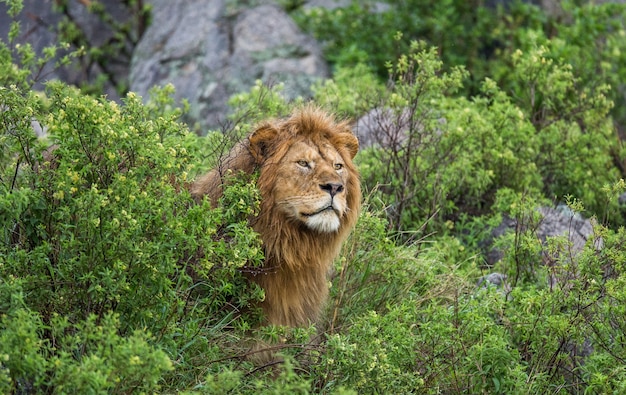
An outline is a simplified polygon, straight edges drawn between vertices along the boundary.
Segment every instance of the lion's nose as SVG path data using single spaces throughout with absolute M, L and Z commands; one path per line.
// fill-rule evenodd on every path
M 333 197 L 338 193 L 342 192 L 344 188 L 343 184 L 337 183 L 328 183 L 326 184 L 320 184 L 320 188 L 325 191 L 327 192 Z

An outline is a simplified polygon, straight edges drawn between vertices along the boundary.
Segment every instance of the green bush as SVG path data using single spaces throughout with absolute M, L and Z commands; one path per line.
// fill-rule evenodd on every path
M 246 285 L 239 268 L 258 265 L 262 258 L 259 238 L 246 224 L 258 204 L 258 195 L 247 180 L 235 183 L 225 192 L 222 209 L 210 209 L 208 203 L 194 205 L 185 186 L 193 169 L 197 138 L 177 122 L 180 110 L 165 110 L 171 103 L 168 89 L 155 93 L 151 104 L 144 106 L 140 98 L 130 93 L 121 105 L 101 98 L 91 98 L 58 83 L 49 85 L 45 97 L 12 86 L 0 88 L 2 139 L 1 186 L 0 303 L 3 319 L 0 330 L 7 362 L 2 362 L 2 376 L 10 389 L 31 388 L 35 391 L 54 390 L 65 392 L 128 392 L 132 389 L 154 390 L 168 380 L 173 361 L 180 357 L 183 338 L 188 353 L 223 355 L 211 342 L 237 345 L 235 332 L 229 342 L 219 330 L 229 324 L 245 330 L 254 319 L 242 320 L 240 312 L 253 300 L 263 297 L 260 291 Z M 191 382 L 201 369 L 189 364 L 178 364 L 176 376 L 187 373 Z M 47 137 L 39 140 L 33 132 L 32 121 L 46 125 Z M 19 354 L 29 356 L 20 362 Z M 50 143 L 54 149 L 44 150 Z
M 423 233 L 446 230 L 450 221 L 456 222 L 462 215 L 482 215 L 490 213 L 498 190 L 504 188 L 541 195 L 556 201 L 564 201 L 566 195 L 579 196 L 591 215 L 601 216 L 607 208 L 613 211 L 618 209 L 615 200 L 609 204 L 602 189 L 620 177 L 612 153 L 619 149 L 609 114 L 612 104 L 601 87 L 582 87 L 568 65 L 551 60 L 546 47 L 536 47 L 527 53 L 519 51 L 514 54 L 511 75 L 526 89 L 523 93 L 528 100 L 514 99 L 499 88 L 493 80 L 485 79 L 479 94 L 471 100 L 452 95 L 462 86 L 466 73 L 459 68 L 445 73 L 435 50 L 415 42 L 410 53 L 399 58 L 390 68 L 393 83 L 369 102 L 371 108 L 383 109 L 388 115 L 374 122 L 373 137 L 379 143 L 361 153 L 358 160 L 366 189 L 377 193 L 386 208 L 392 228 L 396 230 L 417 230 Z M 357 75 L 340 74 L 337 80 L 318 89 L 317 96 L 338 97 L 336 93 L 351 90 L 358 93 L 364 88 Z M 354 96 L 347 94 L 344 101 L 335 102 L 340 109 L 354 100 Z M 622 223 L 621 217 L 614 216 L 610 219 L 614 225 Z
M 596 235 L 573 261 L 565 237 L 550 239 L 548 244 L 561 246 L 547 253 L 553 260 L 550 265 L 541 265 L 536 262 L 542 256 L 540 243 L 530 223 L 527 230 L 514 232 L 514 240 L 530 245 L 506 252 L 505 259 L 494 269 L 508 274 L 512 282 L 517 271 L 533 271 L 534 275 L 516 283 L 511 291 L 493 286 L 477 288 L 466 281 L 475 276 L 477 261 L 462 253 L 450 254 L 453 250 L 462 251 L 453 239 L 439 239 L 430 246 L 401 247 L 389 245 L 383 248 L 390 254 L 385 259 L 377 249 L 375 256 L 365 252 L 341 264 L 342 271 L 334 281 L 338 314 L 328 338 L 318 376 L 323 378 L 317 385 L 327 392 L 341 385 L 365 393 L 525 393 L 620 393 L 625 384 L 622 366 L 623 348 L 619 340 L 625 324 L 623 307 L 624 255 L 624 230 L 615 232 L 603 227 L 596 227 Z M 533 216 L 534 206 L 517 201 L 515 205 L 518 215 Z M 364 229 L 371 230 L 370 219 L 359 225 L 356 236 Z M 600 239 L 605 243 L 600 250 L 596 248 Z M 392 288 L 393 294 L 379 294 Z M 386 244 L 379 240 L 368 245 Z M 355 247 L 349 242 L 350 252 Z M 522 253 L 533 250 L 533 254 Z
M 323 321 L 310 328 L 260 328 L 254 303 L 265 296 L 241 274 L 262 264 L 262 244 L 246 221 L 257 213 L 260 196 L 252 177 L 235 173 L 218 206 L 193 202 L 185 187 L 194 177 L 207 169 L 260 119 L 288 114 L 294 104 L 282 99 L 279 86 L 269 89 L 260 84 L 232 99 L 233 114 L 226 128 L 199 138 L 179 122 L 183 110 L 172 108 L 172 86 L 154 90 L 146 102 L 130 92 L 120 103 L 86 95 L 60 83 L 49 83 L 44 92 L 32 92 L 30 74 L 39 61 L 27 47 L 18 51 L 0 42 L 0 275 L 0 392 L 5 393 L 333 393 L 480 393 L 543 394 L 622 393 L 626 387 L 623 334 L 626 330 L 625 239 L 617 198 L 626 188 L 614 163 L 620 147 L 613 134 L 609 85 L 617 80 L 621 64 L 592 71 L 591 42 L 610 32 L 606 46 L 618 54 L 617 30 L 598 28 L 571 45 L 538 32 L 551 21 L 533 13 L 529 29 L 512 33 L 502 51 L 492 78 L 483 78 L 470 61 L 467 70 L 447 64 L 453 44 L 438 50 L 422 43 L 412 43 L 385 67 L 391 78 L 386 86 L 376 78 L 376 69 L 356 46 L 352 53 L 362 64 L 341 63 L 332 79 L 315 85 L 315 102 L 355 119 L 377 107 L 393 115 L 387 126 L 403 144 L 366 147 L 357 157 L 366 193 L 363 211 L 330 276 L 331 295 Z M 594 234 L 582 250 L 574 252 L 566 236 L 539 241 L 537 207 L 556 200 L 568 202 L 572 211 L 597 216 Z M 478 249 L 490 226 L 497 225 L 505 213 L 522 224 L 496 243 L 504 257 L 489 270 L 505 274 L 512 289 L 476 282 L 487 273 Z M 281 360 L 254 366 L 251 337 L 269 339 Z M 454 6 L 432 21 L 448 28 L 483 9 L 458 16 Z M 581 12 L 572 25 L 582 29 L 600 22 L 609 8 L 594 8 L 587 21 Z M 526 27 L 523 10 L 534 13 L 534 6 L 515 6 L 505 23 Z M 393 41 L 400 52 L 406 42 L 394 32 Z M 471 40 L 466 59 L 479 47 Z
M 533 2 L 511 1 L 502 6 L 487 2 L 449 0 L 435 2 L 390 0 L 385 2 L 353 1 L 349 6 L 332 9 L 314 8 L 294 11 L 294 17 L 299 24 L 323 43 L 326 56 L 336 68 L 353 67 L 360 63 L 367 64 L 384 82 L 388 77 L 387 62 L 409 52 L 411 40 L 423 40 L 430 46 L 437 47 L 445 72 L 462 65 L 471 73 L 463 89 L 469 97 L 479 94 L 484 78 L 491 78 L 514 98 L 523 97 L 526 87 L 517 85 L 517 75 L 511 75 L 512 67 L 511 55 L 518 50 L 529 52 L 537 45 L 547 45 L 554 61 L 558 59 L 572 66 L 574 74 L 580 78 L 581 86 L 591 88 L 609 84 L 612 88 L 608 95 L 616 104 L 612 111 L 622 133 L 626 124 L 626 113 L 624 109 L 624 78 L 626 74 L 624 41 L 626 7 L 615 2 L 565 1 L 556 3 L 552 10 L 541 8 Z M 396 41 L 398 33 L 405 39 Z

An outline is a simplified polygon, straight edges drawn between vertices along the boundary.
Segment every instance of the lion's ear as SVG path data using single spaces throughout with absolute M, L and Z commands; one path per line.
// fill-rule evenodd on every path
M 249 137 L 250 151 L 257 163 L 261 163 L 267 156 L 269 147 L 278 134 L 278 130 L 274 126 L 269 123 L 264 123 L 257 128 Z
M 351 157 L 351 159 L 355 157 L 359 149 L 359 144 L 358 139 L 349 131 L 344 132 L 338 135 L 337 146 L 344 146 Z

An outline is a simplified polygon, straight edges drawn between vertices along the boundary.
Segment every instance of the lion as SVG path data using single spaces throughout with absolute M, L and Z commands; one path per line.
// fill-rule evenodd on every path
M 207 196 L 214 207 L 221 195 L 225 174 L 230 171 L 259 172 L 257 184 L 261 197 L 259 216 L 250 221 L 253 229 L 260 234 L 265 254 L 263 274 L 247 274 L 248 278 L 264 289 L 265 297 L 261 304 L 265 324 L 295 327 L 301 327 L 317 323 L 328 296 L 328 272 L 342 245 L 357 221 L 361 206 L 361 191 L 358 171 L 352 161 L 360 146 L 347 121 L 337 121 L 334 116 L 313 105 L 307 105 L 295 111 L 290 117 L 280 120 L 271 120 L 260 123 L 248 137 L 236 145 L 215 169 L 198 178 L 191 186 L 192 196 L 198 201 Z

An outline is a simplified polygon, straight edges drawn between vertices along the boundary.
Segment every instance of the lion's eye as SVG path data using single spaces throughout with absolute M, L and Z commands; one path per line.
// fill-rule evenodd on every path
M 340 163 L 336 163 L 335 165 L 334 163 L 334 169 L 337 170 L 341 170 L 344 166 L 344 165 Z
M 309 162 L 308 162 L 305 160 L 298 160 L 297 163 L 300 166 L 305 168 L 309 168 L 310 166 L 309 167 Z

